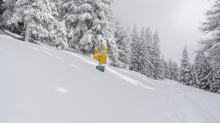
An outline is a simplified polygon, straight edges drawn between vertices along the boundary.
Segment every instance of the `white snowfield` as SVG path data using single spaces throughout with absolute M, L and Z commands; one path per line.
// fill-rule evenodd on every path
M 179 84 L 178 82 L 168 80 L 160 81 L 153 80 L 138 73 L 132 71 L 120 69 L 108 66 L 106 67 L 106 71 L 103 73 L 95 69 L 98 62 L 88 57 L 67 51 L 61 51 L 48 46 L 41 46 L 16 40 L 1 33 L 0 38 L 0 123 L 220 123 L 220 94 L 216 94 Z

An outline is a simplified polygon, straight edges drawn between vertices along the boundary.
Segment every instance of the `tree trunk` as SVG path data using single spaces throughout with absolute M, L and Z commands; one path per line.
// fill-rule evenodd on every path
M 25 42 L 29 42 L 29 23 L 27 23 L 25 33 Z

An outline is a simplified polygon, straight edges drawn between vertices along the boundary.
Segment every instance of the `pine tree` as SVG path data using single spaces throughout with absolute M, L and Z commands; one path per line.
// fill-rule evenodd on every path
M 160 67 L 161 72 L 159 78 L 162 80 L 166 79 L 165 78 L 165 67 L 162 61 L 161 62 L 161 69 Z
M 3 0 L 0 0 L 0 18 L 2 14 L 4 9 L 2 5 L 3 5 Z
M 140 73 L 141 73 L 147 76 L 150 76 L 151 72 L 150 74 L 151 71 L 150 70 L 152 67 L 153 66 L 150 60 L 150 56 L 149 51 L 147 48 L 148 48 L 148 44 L 146 35 L 145 35 L 146 33 L 144 28 L 142 28 L 141 33 L 139 40 L 139 51 L 138 49 L 139 53 L 140 69 Z
M 166 63 L 164 57 L 162 55 L 161 62 L 161 68 L 162 70 L 161 79 L 165 79 L 166 77 Z
M 119 26 L 119 22 L 117 22 L 117 27 L 115 32 L 115 36 L 117 41 L 116 44 L 117 42 L 119 53 L 118 51 L 119 61 L 119 67 L 122 68 L 129 69 L 129 68 L 131 65 L 131 56 L 132 58 L 131 46 L 132 40 L 129 34 L 128 33 L 129 30 L 127 28 L 127 30 L 122 27 Z
M 178 67 L 177 63 L 173 61 L 172 60 L 170 57 L 168 64 L 168 69 L 169 73 L 168 71 L 169 76 L 168 76 L 170 80 L 176 80 L 177 82 L 177 78 L 179 74 Z
M 61 19 L 65 20 L 66 24 L 67 31 L 68 35 L 68 44 L 71 45 L 69 46 L 74 48 L 80 52 L 86 52 L 84 53 L 94 52 L 93 46 L 94 48 L 94 43 L 100 43 L 99 45 L 101 45 L 101 40 L 100 42 L 97 41 L 93 42 L 96 35 L 92 28 L 93 26 L 93 20 L 96 18 L 93 18 L 93 15 L 95 15 L 94 10 L 95 9 L 93 5 L 92 7 L 92 1 L 88 1 L 86 4 L 86 1 L 80 0 L 66 0 L 60 5 L 59 10 L 59 14 Z M 103 37 L 98 36 L 101 38 Z
M 169 68 L 168 62 L 165 61 L 164 65 L 165 67 L 165 78 L 170 79 L 171 78 L 171 74 Z
M 213 78 L 211 86 L 211 91 L 220 93 L 220 54 L 220 32 L 220 21 L 219 17 L 220 11 L 219 5 L 220 7 L 220 0 L 216 0 L 214 3 L 214 4 L 210 10 L 206 12 L 207 20 L 206 22 L 202 23 L 202 27 L 199 29 L 203 32 L 208 35 L 209 35 L 209 38 L 200 41 L 201 49 L 199 49 L 203 52 L 209 52 L 207 53 L 211 56 L 210 58 L 210 62 L 211 66 L 213 69 Z
M 162 55 L 162 60 L 161 58 L 164 74 L 164 78 L 166 78 L 172 80 L 178 81 L 179 71 L 179 69 L 177 63 L 171 60 L 171 57 L 168 62 L 165 61 L 163 56 Z
M 201 80 L 200 81 L 202 90 L 203 89 L 209 91 L 211 88 L 212 80 L 213 76 L 212 75 L 213 69 L 210 64 L 208 59 L 210 59 L 210 57 L 206 57 L 205 55 L 204 59 L 203 64 L 204 62 L 204 67 L 200 76 L 201 76 Z
M 187 53 L 187 48 L 185 45 L 182 56 L 181 64 L 179 72 L 178 81 L 184 84 L 189 85 L 190 85 L 190 81 L 192 80 L 191 76 L 190 72 L 191 74 L 191 67 L 189 62 L 188 51 Z
M 16 1 L 17 0 L 7 0 L 3 1 L 1 0 L 0 11 L 0 22 L 2 26 L 6 29 L 8 29 L 15 32 L 21 32 L 20 27 L 19 27 L 20 25 L 16 24 L 18 25 L 10 25 L 6 22 L 9 20 L 13 13 L 14 10 L 15 12 L 14 7 L 14 5 Z
M 211 59 L 210 57 L 210 62 L 212 69 L 213 67 L 212 72 L 212 81 L 210 81 L 210 91 L 220 93 L 220 42 L 218 45 L 214 46 L 213 47 L 211 52 L 210 53 Z
M 3 5 L 2 7 L 3 3 L 3 0 L 0 0 L 0 30 L 2 27 L 2 14 L 4 10 Z
M 194 87 L 198 88 L 198 85 L 196 83 L 198 82 L 197 77 L 194 76 L 196 75 L 195 72 L 196 74 L 195 70 L 196 72 L 195 65 L 193 64 L 189 64 L 189 70 L 190 80 L 189 85 Z
M 154 68 L 154 75 L 155 73 L 154 78 L 157 79 L 161 79 L 160 74 L 161 76 L 162 71 L 161 66 L 160 51 L 159 42 L 160 42 L 159 33 L 158 34 L 157 30 L 153 36 L 153 46 L 152 44 L 153 48 L 152 54 L 153 56 L 153 60 L 152 62 L 154 65 L 155 70 Z
M 172 76 L 173 80 L 178 81 L 179 71 L 178 66 L 176 62 L 174 62 L 172 63 L 173 69 L 173 73 L 172 75 L 173 77 Z
M 139 36 L 136 25 L 134 25 L 132 35 L 132 55 L 133 53 L 132 57 L 131 70 L 138 72 L 139 72 L 140 63 L 139 62 Z
M 38 40 L 43 38 L 47 40 L 52 40 L 53 44 L 61 48 L 65 48 L 66 49 L 68 47 L 66 37 L 65 38 L 66 32 L 65 23 L 63 22 L 58 21 L 57 17 L 58 17 L 57 1 L 47 0 L 31 0 L 33 1 L 25 0 L 17 0 L 14 5 L 15 5 L 15 11 L 12 16 L 7 22 L 8 23 L 12 25 L 13 24 L 17 25 L 19 23 L 23 23 L 25 30 L 24 28 L 25 34 L 25 41 L 30 41 L 29 37 L 30 35 L 32 40 L 33 39 Z
M 107 63 L 113 66 L 119 66 L 118 57 L 118 47 L 116 43 L 116 40 L 114 35 L 116 27 L 116 21 L 111 9 L 111 6 L 113 1 L 111 0 L 68 0 L 63 3 L 62 3 L 60 9 L 59 7 L 61 17 L 59 17 L 65 20 L 68 31 L 69 45 L 74 48 L 77 52 L 85 54 L 94 53 L 94 50 L 98 49 L 102 49 L 101 48 L 102 43 L 104 45 L 106 49 L 109 49 L 110 53 L 108 56 L 109 62 Z
M 146 47 L 145 38 L 144 29 L 142 26 L 142 28 L 139 39 L 138 48 L 138 53 L 139 55 L 138 60 L 140 68 L 139 66 L 138 70 L 139 72 L 146 75 L 147 73 L 146 69 L 144 69 L 148 67 L 146 66 L 145 65 L 145 61 L 144 60 L 146 56 L 147 55 L 148 55 L 146 51 Z
M 154 70 L 155 68 L 153 62 L 153 36 L 151 31 L 150 28 L 146 28 L 146 32 L 145 30 L 146 34 L 146 38 L 147 44 L 146 43 L 147 47 L 147 51 L 149 54 L 149 60 L 151 63 L 149 70 L 148 77 L 152 78 L 153 80 L 154 78 L 154 74 L 155 76 Z
M 203 72 L 205 67 L 206 67 L 204 62 L 205 58 L 204 54 L 201 52 L 199 52 L 195 58 L 194 63 L 194 69 L 193 76 L 195 80 L 196 86 L 200 88 L 201 84 L 201 80 L 205 77 L 203 75 L 202 77 L 202 72 Z
M 168 64 L 168 69 L 170 74 L 169 77 L 170 80 L 174 80 L 173 75 L 173 66 L 171 58 L 170 57 Z

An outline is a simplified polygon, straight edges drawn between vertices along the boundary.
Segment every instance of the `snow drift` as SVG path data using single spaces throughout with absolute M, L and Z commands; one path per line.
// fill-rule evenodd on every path
M 182 85 L 174 81 L 167 80 L 161 81 L 153 80 L 133 71 L 125 70 L 107 66 L 104 73 L 94 69 L 98 62 L 88 57 L 67 51 L 61 51 L 48 46 L 41 46 L 16 40 L 6 35 L 1 32 L 0 39 L 0 123 L 89 123 L 175 123 L 220 123 L 220 95 Z

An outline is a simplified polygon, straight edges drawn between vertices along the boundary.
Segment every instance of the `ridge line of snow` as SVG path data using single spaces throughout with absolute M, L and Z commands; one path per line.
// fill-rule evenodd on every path
M 140 85 L 142 87 L 146 88 L 150 90 L 157 90 L 155 88 L 149 87 L 145 85 L 144 85 L 138 81 L 123 75 L 117 72 L 109 67 L 106 66 L 107 69 L 111 72 L 118 75 L 119 77 L 135 85 Z M 93 65 L 97 65 L 97 63 L 92 62 L 81 57 L 73 53 L 72 53 L 65 51 L 61 51 L 63 52 L 77 57 L 84 61 L 84 62 L 89 63 Z
M 92 62 L 81 57 L 73 53 L 72 53 L 65 51 L 61 51 L 63 52 L 74 56 L 79 58 L 85 62 L 93 65 L 97 65 L 97 63 L 93 62 Z
M 130 78 L 121 74 L 114 70 L 106 66 L 106 67 L 109 71 L 118 75 L 119 76 L 121 77 L 119 78 L 125 79 L 125 80 L 130 82 L 135 85 L 139 85 L 150 90 L 157 90 L 151 87 L 147 87 L 149 86 L 144 85 L 140 82 L 136 80 Z

